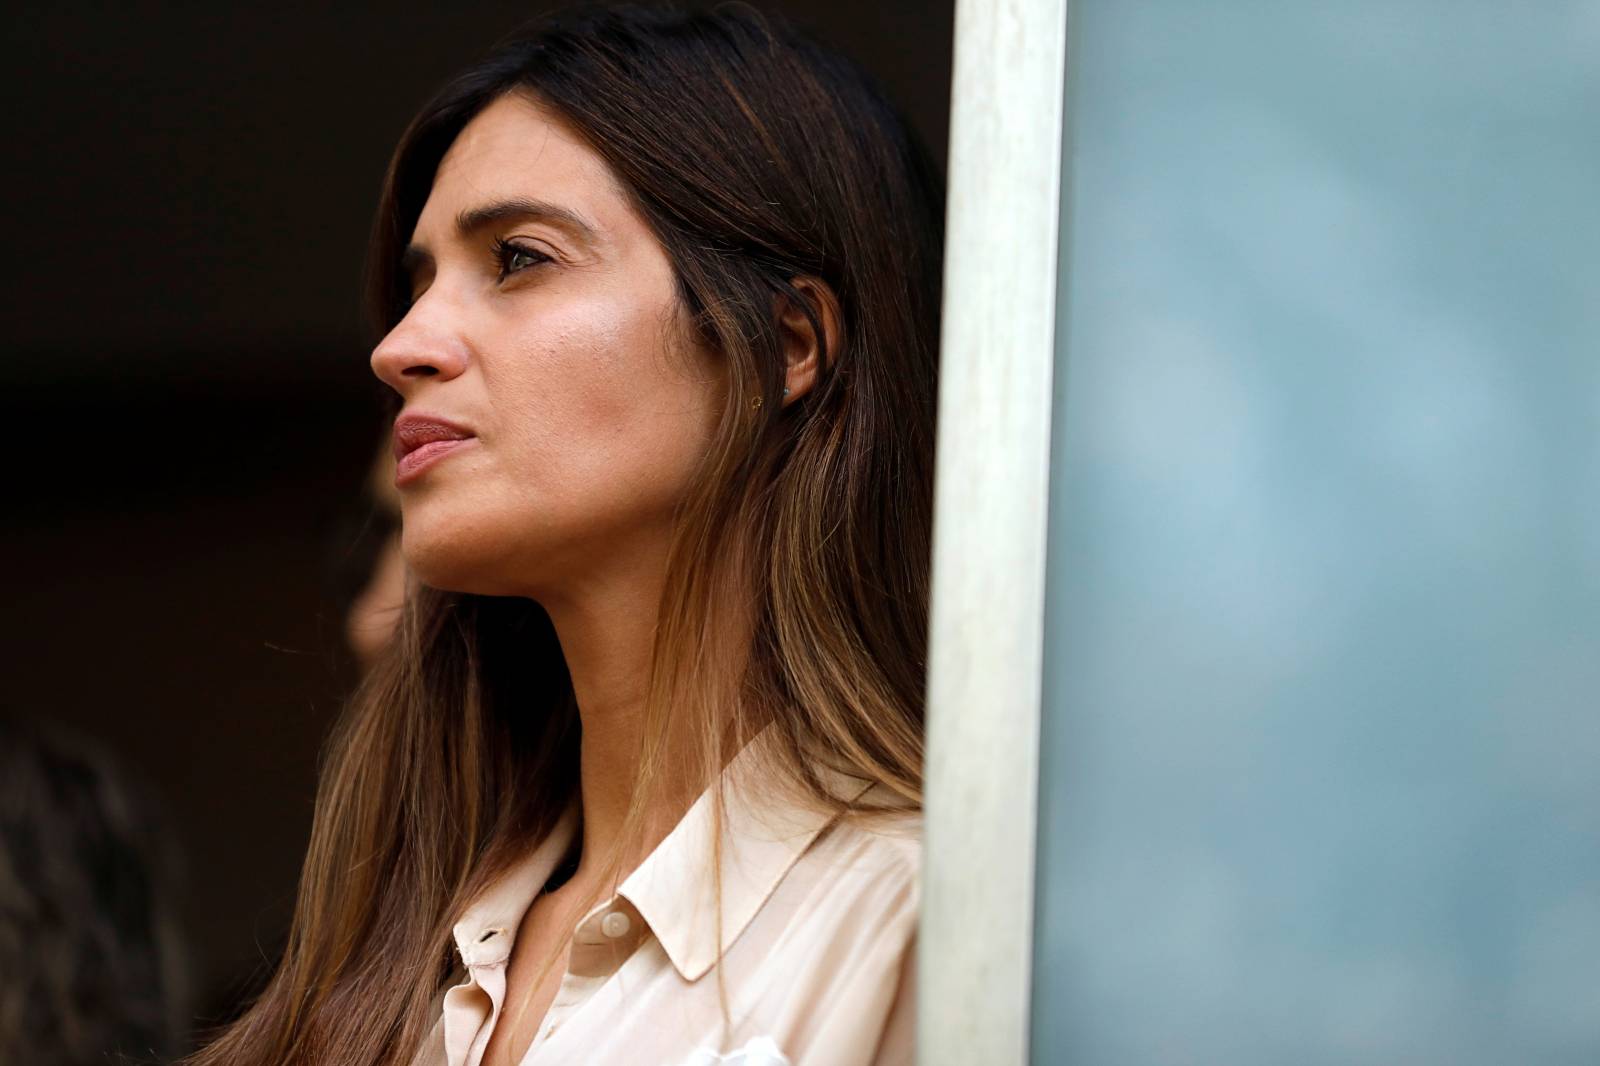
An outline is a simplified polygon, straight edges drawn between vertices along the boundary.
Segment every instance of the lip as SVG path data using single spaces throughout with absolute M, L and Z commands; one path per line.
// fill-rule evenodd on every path
M 439 416 L 419 413 L 404 413 L 396 419 L 392 435 L 393 451 L 396 462 L 395 485 L 400 488 L 421 477 L 424 472 L 448 455 L 474 443 L 477 437 L 469 428 Z

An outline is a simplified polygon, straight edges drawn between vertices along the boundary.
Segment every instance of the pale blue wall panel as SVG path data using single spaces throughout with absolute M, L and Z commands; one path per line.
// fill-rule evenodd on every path
M 1034 1058 L 1037 1063 L 1600 1064 L 1600 3 L 1074 1 L 1065 329 L 1058 366 L 1042 767 Z

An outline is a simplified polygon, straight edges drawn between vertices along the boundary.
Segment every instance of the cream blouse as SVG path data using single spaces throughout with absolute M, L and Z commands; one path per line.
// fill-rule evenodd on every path
M 747 787 L 760 737 L 726 767 L 720 964 L 731 1027 L 725 1034 L 715 965 L 718 961 L 716 905 L 711 873 L 714 793 L 709 789 L 609 900 L 593 908 L 576 927 L 562 984 L 520 1066 L 712 1066 L 909 1066 L 913 1061 L 915 938 L 919 891 L 921 814 L 905 813 L 870 828 L 765 798 Z M 506 969 L 520 921 L 572 841 L 578 822 L 574 809 L 550 836 L 470 905 L 452 932 L 467 978 L 444 993 L 438 1020 L 412 1066 L 479 1066 L 504 1002 Z M 869 784 L 852 779 L 851 797 L 869 792 Z

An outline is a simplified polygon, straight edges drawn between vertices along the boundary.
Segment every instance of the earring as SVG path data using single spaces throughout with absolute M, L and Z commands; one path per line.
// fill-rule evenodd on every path
M 790 392 L 789 388 L 785 387 L 783 390 L 783 395 L 786 397 Z

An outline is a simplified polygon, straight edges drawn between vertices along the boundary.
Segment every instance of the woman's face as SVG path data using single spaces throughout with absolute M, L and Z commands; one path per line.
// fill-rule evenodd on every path
M 465 127 L 442 161 L 406 254 L 415 303 L 372 353 L 372 370 L 405 400 L 395 431 L 405 559 L 421 580 L 438 588 L 498 595 L 559 596 L 613 566 L 659 551 L 692 469 L 707 447 L 722 404 L 722 379 L 710 354 L 691 340 L 665 253 L 601 159 L 550 112 L 520 95 L 504 95 Z

